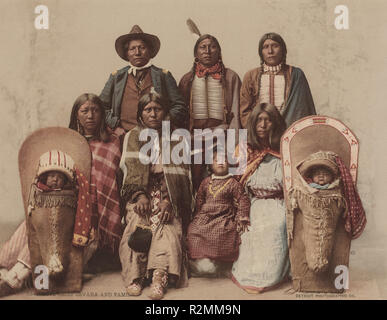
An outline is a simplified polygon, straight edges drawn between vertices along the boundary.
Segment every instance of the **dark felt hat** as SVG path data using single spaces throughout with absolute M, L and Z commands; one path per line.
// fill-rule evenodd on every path
M 131 30 L 128 34 L 122 35 L 116 39 L 115 45 L 116 51 L 121 58 L 128 62 L 127 53 L 125 49 L 125 45 L 131 40 L 135 40 L 139 39 L 144 41 L 149 47 L 150 53 L 151 58 L 155 57 L 160 49 L 160 41 L 158 37 L 154 35 L 145 33 L 142 30 L 138 25 L 134 25 Z

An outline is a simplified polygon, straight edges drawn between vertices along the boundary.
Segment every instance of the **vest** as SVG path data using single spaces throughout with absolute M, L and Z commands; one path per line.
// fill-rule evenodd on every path
M 121 125 L 127 132 L 133 128 L 137 125 L 137 115 L 138 103 L 141 97 L 145 94 L 149 93 L 151 89 L 152 85 L 151 72 L 150 67 L 141 73 L 137 73 L 136 79 L 132 74 L 129 74 L 127 80 L 122 99 L 121 106 L 121 113 L 120 117 L 121 121 Z M 141 85 L 136 83 L 141 76 L 142 78 Z

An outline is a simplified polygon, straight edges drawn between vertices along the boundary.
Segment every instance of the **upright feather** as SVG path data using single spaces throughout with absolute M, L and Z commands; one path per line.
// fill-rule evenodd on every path
M 199 38 L 201 35 L 201 34 L 198 28 L 195 23 L 194 23 L 192 19 L 188 18 L 186 22 L 188 27 L 191 32 L 191 33 L 196 34 Z

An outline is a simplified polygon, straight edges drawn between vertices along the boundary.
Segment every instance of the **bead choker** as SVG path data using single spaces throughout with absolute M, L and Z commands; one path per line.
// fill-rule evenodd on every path
M 263 67 L 264 72 L 278 73 L 281 69 L 282 67 L 282 63 L 279 64 L 275 66 L 269 66 L 265 63 L 264 62 Z

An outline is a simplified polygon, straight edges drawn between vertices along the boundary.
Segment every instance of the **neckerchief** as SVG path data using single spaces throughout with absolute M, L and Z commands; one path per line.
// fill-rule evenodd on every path
M 130 62 L 129 65 L 128 74 L 133 74 L 134 77 L 136 77 L 137 71 L 143 70 L 147 68 L 151 67 L 152 63 L 150 60 L 147 64 L 141 67 L 139 67 L 133 66 Z
M 221 65 L 219 62 L 217 63 L 211 67 L 206 67 L 199 63 L 196 64 L 195 72 L 196 76 L 200 78 L 205 77 L 211 76 L 212 78 L 216 80 L 220 80 L 221 78 L 221 72 L 222 70 Z

